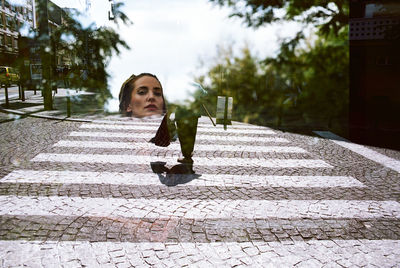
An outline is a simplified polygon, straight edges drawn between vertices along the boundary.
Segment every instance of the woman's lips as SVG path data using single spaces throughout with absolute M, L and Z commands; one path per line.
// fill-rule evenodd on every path
M 146 106 L 145 105 L 145 109 L 153 110 L 157 110 L 158 109 L 156 105 L 151 104 Z

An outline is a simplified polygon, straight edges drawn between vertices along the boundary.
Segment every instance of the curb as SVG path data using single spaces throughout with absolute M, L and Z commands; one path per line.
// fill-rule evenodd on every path
M 65 117 L 63 118 L 54 116 L 44 115 L 32 114 L 21 112 L 16 110 L 0 108 L 0 112 L 11 114 L 14 114 L 22 116 L 29 117 L 39 118 L 53 120 L 64 121 L 81 122 L 86 123 L 91 122 L 94 120 L 86 119 L 73 118 Z

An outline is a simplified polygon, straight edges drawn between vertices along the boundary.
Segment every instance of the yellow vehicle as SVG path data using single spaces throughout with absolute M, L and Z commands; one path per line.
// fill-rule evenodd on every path
M 0 66 L 0 84 L 1 86 L 5 85 L 9 86 L 12 84 L 18 84 L 20 79 L 19 73 L 18 72 L 15 68 L 4 66 Z

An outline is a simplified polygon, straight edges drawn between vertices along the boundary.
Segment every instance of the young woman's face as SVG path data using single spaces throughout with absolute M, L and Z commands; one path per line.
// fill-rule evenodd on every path
M 134 88 L 131 97 L 131 101 L 127 109 L 127 112 L 132 112 L 133 117 L 144 117 L 163 113 L 164 101 L 162 93 L 162 89 L 160 84 L 157 79 L 150 76 L 144 76 L 136 80 L 134 84 Z

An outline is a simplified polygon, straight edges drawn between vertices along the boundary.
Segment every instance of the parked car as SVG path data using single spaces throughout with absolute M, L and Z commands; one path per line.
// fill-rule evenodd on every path
M 12 84 L 18 84 L 20 79 L 20 76 L 18 72 L 15 68 L 4 66 L 0 66 L 0 84 L 1 86 L 5 85 L 9 86 Z

